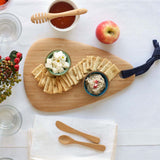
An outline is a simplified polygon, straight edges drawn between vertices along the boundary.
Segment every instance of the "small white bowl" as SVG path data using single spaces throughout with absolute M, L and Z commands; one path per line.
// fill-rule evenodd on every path
M 69 31 L 74 28 L 77 24 L 79 20 L 80 16 L 78 15 L 76 15 L 74 23 L 69 27 L 67 28 L 62 29 L 58 28 L 55 26 L 49 21 L 48 21 L 51 27 L 58 31 L 64 32 Z M 48 9 L 48 14 L 50 9 L 55 3 L 61 2 L 65 2 L 71 5 L 74 9 L 78 9 L 78 8 L 75 4 L 75 3 L 70 0 L 56 0 L 52 2 Z

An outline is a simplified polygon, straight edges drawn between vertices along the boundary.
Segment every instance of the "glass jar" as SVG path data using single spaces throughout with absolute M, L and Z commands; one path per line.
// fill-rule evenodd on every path
M 1 105 L 0 108 L 0 135 L 5 135 L 3 136 L 7 135 L 6 136 L 12 135 L 18 132 L 21 127 L 22 123 L 22 118 L 21 114 L 15 107 L 8 105 Z

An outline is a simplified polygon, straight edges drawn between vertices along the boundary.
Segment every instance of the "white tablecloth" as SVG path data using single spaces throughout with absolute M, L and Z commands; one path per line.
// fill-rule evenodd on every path
M 69 32 L 61 33 L 53 30 L 47 23 L 40 25 L 35 25 L 30 22 L 30 17 L 33 13 L 40 12 L 45 12 L 52 0 L 11 0 L 10 6 L 2 12 L 8 12 L 13 13 L 19 17 L 23 26 L 23 31 L 19 40 L 14 44 L 7 46 L 6 51 L 3 52 L 2 56 L 8 55 L 11 50 L 15 49 L 23 53 L 24 57 L 21 66 L 20 72 L 23 74 L 23 66 L 26 54 L 31 44 L 35 41 L 42 38 L 53 37 L 64 38 L 85 43 L 105 50 L 129 62 L 134 66 L 144 63 L 151 55 L 153 51 L 152 40 L 156 39 L 160 40 L 160 29 L 159 31 L 160 22 L 159 18 L 160 12 L 159 8 L 160 0 L 93 0 L 74 0 L 79 8 L 88 8 L 88 14 L 81 16 L 79 23 L 76 28 Z M 159 96 L 160 92 L 160 63 L 156 62 L 150 70 L 144 75 L 137 77 L 133 84 L 126 89 L 102 101 L 74 110 L 57 113 L 49 113 L 53 115 L 59 115 L 77 117 L 93 118 L 114 120 L 119 126 L 119 130 L 131 130 L 135 131 L 141 129 L 150 132 L 150 129 L 160 129 L 160 115 L 159 117 L 160 109 L 160 100 Z M 40 112 L 34 109 L 28 100 L 25 93 L 23 82 L 15 87 L 14 87 L 12 96 L 6 100 L 3 104 L 10 104 L 17 107 L 23 115 L 23 123 L 21 131 L 26 130 L 32 126 L 33 121 L 35 114 L 42 114 L 47 116 L 49 114 Z M 122 160 L 126 159 L 135 160 L 148 160 L 153 159 L 157 160 L 160 159 L 160 146 L 156 145 L 151 146 L 149 145 L 145 146 L 118 146 L 116 156 L 116 160 Z M 95 30 L 97 25 L 103 20 L 113 20 L 119 25 L 121 32 L 119 40 L 112 45 L 101 44 L 95 37 Z M 12 146 L 14 148 L 0 148 L 0 157 L 5 156 L 9 156 L 16 159 L 27 160 L 27 148 L 16 148 Z M 21 142 L 17 140 L 16 144 L 20 144 Z

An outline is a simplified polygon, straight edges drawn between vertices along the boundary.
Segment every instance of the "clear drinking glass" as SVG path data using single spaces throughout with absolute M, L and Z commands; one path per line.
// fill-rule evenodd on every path
M 21 127 L 22 123 L 22 117 L 20 113 L 15 107 L 8 105 L 1 105 L 0 108 L 0 135 L 12 135 L 18 132 Z
M 0 13 L 0 44 L 2 43 L 9 42 L 7 43 L 11 42 L 15 42 L 20 37 L 22 30 L 22 26 L 20 20 L 14 15 L 10 13 Z

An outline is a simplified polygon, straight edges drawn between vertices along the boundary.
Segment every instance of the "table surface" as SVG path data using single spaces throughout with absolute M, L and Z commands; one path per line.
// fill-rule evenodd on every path
M 151 55 L 153 50 L 152 40 L 155 39 L 159 40 L 160 35 L 159 28 L 160 24 L 159 17 L 160 13 L 159 6 L 159 0 L 97 0 L 73 0 L 79 8 L 87 8 L 89 12 L 85 15 L 82 15 L 78 24 L 75 29 L 65 33 L 61 33 L 54 30 L 47 23 L 39 25 L 32 24 L 30 21 L 30 16 L 37 12 L 43 12 L 47 11 L 48 7 L 52 0 L 26 0 L 11 0 L 11 2 L 7 9 L 6 9 L 0 13 L 7 12 L 17 15 L 22 22 L 23 28 L 22 34 L 19 40 L 13 44 L 7 45 L 2 44 L 0 49 L 2 56 L 7 56 L 13 48 L 23 53 L 23 59 L 21 64 L 20 73 L 23 74 L 23 67 L 26 54 L 32 43 L 39 39 L 48 37 L 63 38 L 88 44 L 110 52 L 115 55 L 129 62 L 134 66 L 142 65 Z M 4 102 L 1 104 L 9 104 L 17 107 L 18 110 L 22 113 L 23 119 L 23 123 L 21 131 L 27 131 L 27 129 L 31 128 L 36 114 L 46 115 L 59 115 L 68 117 L 72 116 L 73 117 L 94 118 L 102 120 L 104 119 L 113 120 L 118 124 L 119 130 L 131 130 L 137 132 L 137 130 L 143 130 L 148 133 L 153 129 L 160 129 L 160 115 L 160 97 L 159 99 L 160 87 L 159 83 L 160 75 L 160 63 L 156 62 L 147 73 L 141 76 L 137 77 L 132 85 L 124 90 L 108 98 L 101 101 L 81 108 L 63 112 L 55 113 L 46 113 L 40 112 L 34 109 L 28 100 L 25 91 L 23 82 L 20 84 L 14 87 L 12 95 Z M 116 160 L 132 159 L 141 160 L 160 159 L 160 145 L 152 143 L 154 144 L 120 145 L 117 147 Z M 96 39 L 95 32 L 96 27 L 100 22 L 105 20 L 112 20 L 119 25 L 121 33 L 118 41 L 111 45 L 106 45 L 101 43 Z M 28 151 L 26 147 L 15 147 L 11 145 L 12 147 L 7 146 L 6 148 L 2 147 L 0 149 L 0 157 L 11 157 L 15 159 L 28 160 Z M 21 144 L 21 139 L 19 139 L 15 144 Z

